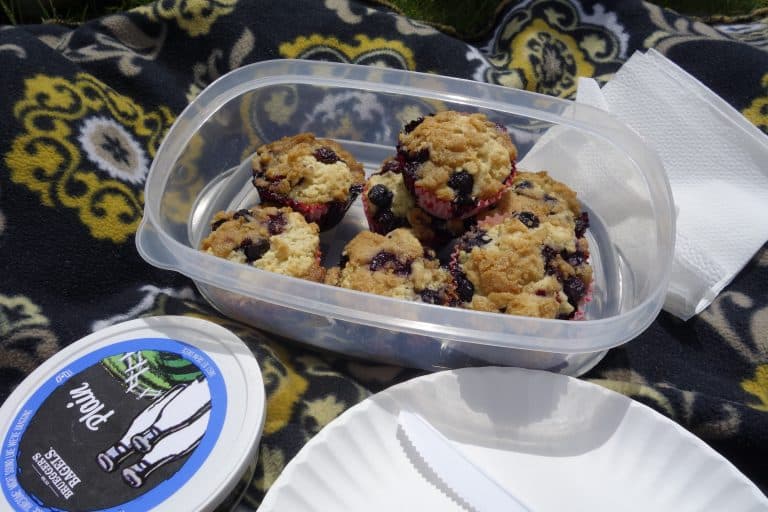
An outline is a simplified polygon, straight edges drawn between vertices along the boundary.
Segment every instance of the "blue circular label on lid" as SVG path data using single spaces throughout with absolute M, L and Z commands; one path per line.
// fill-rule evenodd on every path
M 114 344 L 90 353 L 61 368 L 27 399 L 12 422 L 2 444 L 2 474 L 0 484 L 6 499 L 16 511 L 146 511 L 160 504 L 184 486 L 212 452 L 223 426 L 227 407 L 226 385 L 220 371 L 212 359 L 200 349 L 179 341 L 160 338 L 142 338 Z

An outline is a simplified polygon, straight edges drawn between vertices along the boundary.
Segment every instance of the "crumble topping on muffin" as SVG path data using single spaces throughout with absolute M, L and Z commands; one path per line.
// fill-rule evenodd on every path
M 325 271 L 320 264 L 319 228 L 315 223 L 307 223 L 301 214 L 286 207 L 280 207 L 259 205 L 254 207 L 233 212 L 219 212 L 215 214 L 211 227 L 212 233 L 201 242 L 201 250 L 219 257 L 240 263 L 246 263 L 260 269 L 314 281 L 323 281 Z
M 342 254 L 342 262 L 339 270 L 329 273 L 338 277 L 332 284 L 360 291 L 409 300 L 417 300 L 433 304 L 447 304 L 454 300 L 452 279 L 447 269 L 441 267 L 433 251 L 424 248 L 408 229 L 400 228 L 385 235 L 381 235 L 368 231 L 359 232 L 346 246 Z
M 464 235 L 457 245 L 451 263 L 451 272 L 455 280 L 459 300 L 470 309 L 546 318 L 572 318 L 587 293 L 592 278 L 591 269 L 587 263 L 588 253 L 585 239 L 577 239 L 572 230 L 546 222 L 530 227 L 517 217 L 509 217 L 498 223 L 476 228 Z
M 495 202 L 514 176 L 517 151 L 506 129 L 489 121 L 484 114 L 470 114 L 451 111 L 444 111 L 409 123 L 399 135 L 398 156 L 406 184 L 416 198 L 418 205 L 431 214 L 441 218 L 467 217 Z
M 589 246 L 585 233 L 590 223 L 573 190 L 545 172 L 517 172 L 515 168 L 516 150 L 505 128 L 478 114 L 443 112 L 409 122 L 400 134 L 396 155 L 384 161 L 378 171 L 365 180 L 362 165 L 335 142 L 304 133 L 262 146 L 253 160 L 253 180 L 263 205 L 235 212 L 218 212 L 200 249 L 217 256 L 267 270 L 331 285 L 400 299 L 500 313 L 558 319 L 583 318 L 582 304 L 590 300 L 592 281 Z M 320 232 L 338 223 L 360 191 L 370 231 L 359 232 L 345 245 L 339 265 L 325 270 L 320 263 Z M 435 251 L 439 252 L 447 266 L 442 266 Z
M 519 171 L 516 175 L 510 188 L 503 193 L 500 199 L 492 208 L 478 215 L 480 221 L 487 217 L 498 216 L 506 217 L 512 215 L 522 216 L 521 221 L 531 223 L 546 220 L 552 223 L 576 229 L 576 223 L 588 222 L 586 214 L 582 214 L 580 205 L 574 191 L 562 183 L 550 177 L 546 171 L 532 172 Z M 584 225 L 579 236 L 583 236 Z
M 340 221 L 344 213 L 361 191 L 365 180 L 363 166 L 348 152 L 333 140 L 317 138 L 311 132 L 283 138 L 259 148 L 253 160 L 253 182 L 263 201 L 291 207 L 305 215 L 309 222 L 317 222 L 322 229 L 329 229 Z

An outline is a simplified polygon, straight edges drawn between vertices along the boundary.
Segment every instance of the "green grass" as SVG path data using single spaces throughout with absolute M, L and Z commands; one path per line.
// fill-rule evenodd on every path
M 59 23 L 76 24 L 107 14 L 125 11 L 153 0 L 0 0 L 0 23 L 7 24 Z M 516 0 L 475 0 L 471 8 L 467 8 L 467 3 L 453 0 L 367 0 L 373 4 L 385 4 L 412 18 L 429 22 L 444 28 L 453 28 L 457 34 L 470 39 L 482 35 L 493 22 L 499 6 Z M 764 8 L 768 9 L 768 0 L 657 0 L 653 2 L 681 13 L 701 17 L 705 19 L 714 15 L 727 16 L 747 15 L 757 9 Z
M 470 9 L 466 2 L 456 2 L 452 0 L 381 0 L 380 2 L 413 19 L 424 20 L 444 28 L 453 28 L 456 33 L 470 38 L 482 35 L 494 22 L 497 9 L 504 4 L 508 3 L 501 0 L 475 0 Z
M 389 5 L 404 14 L 415 19 L 426 20 L 443 27 L 454 27 L 456 32 L 463 37 L 471 39 L 483 35 L 495 19 L 495 14 L 499 6 L 516 0 L 476 0 L 472 9 L 467 9 L 465 5 L 458 9 L 449 7 L 456 5 L 463 5 L 452 0 L 380 0 L 380 2 Z M 672 9 L 680 13 L 706 19 L 715 16 L 742 16 L 752 13 L 757 9 L 768 8 L 768 0 L 652 0 L 653 3 Z
M 4 0 L 0 0 L 0 24 L 25 24 L 48 23 L 78 24 L 91 19 L 108 14 L 125 11 L 138 6 L 149 3 L 153 0 Z
M 662 0 L 653 2 L 675 10 L 678 12 L 705 17 L 715 15 L 735 16 L 748 14 L 754 10 L 768 7 L 768 0 Z

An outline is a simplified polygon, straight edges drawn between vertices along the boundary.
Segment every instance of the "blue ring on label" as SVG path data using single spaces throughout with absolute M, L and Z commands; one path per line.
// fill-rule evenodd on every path
M 2 445 L 0 485 L 8 502 L 15 510 L 31 512 L 60 510 L 39 505 L 18 483 L 15 476 L 17 469 L 16 456 L 18 442 L 43 403 L 54 390 L 66 381 L 108 357 L 129 352 L 153 350 L 175 353 L 197 367 L 205 377 L 211 394 L 211 412 L 206 431 L 200 443 L 181 468 L 171 477 L 132 501 L 94 512 L 143 512 L 159 505 L 176 492 L 197 472 L 214 448 L 223 427 L 228 403 L 226 387 L 221 371 L 212 359 L 202 350 L 181 341 L 165 338 L 140 338 L 113 344 L 90 353 L 61 368 L 35 391 L 23 405 L 11 424 Z M 30 503 L 31 508 L 22 508 L 17 504 L 23 501 Z M 193 361 L 189 359 L 190 352 L 201 357 Z M 9 444 L 12 438 L 16 439 L 13 445 Z

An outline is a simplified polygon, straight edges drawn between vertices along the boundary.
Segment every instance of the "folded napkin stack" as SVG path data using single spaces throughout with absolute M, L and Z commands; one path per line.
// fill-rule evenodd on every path
M 660 157 L 668 175 L 677 213 L 675 254 L 670 285 L 664 306 L 665 310 L 684 320 L 701 313 L 768 239 L 768 137 L 733 108 L 704 85 L 658 52 L 650 50 L 646 53 L 635 53 L 602 89 L 591 79 L 580 79 L 576 101 L 606 110 L 636 131 Z

